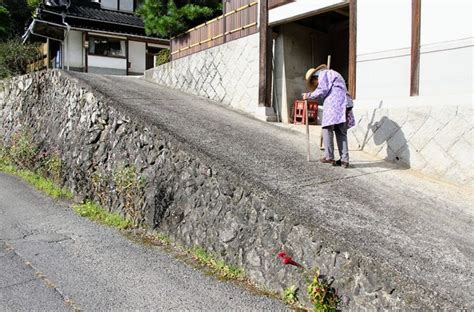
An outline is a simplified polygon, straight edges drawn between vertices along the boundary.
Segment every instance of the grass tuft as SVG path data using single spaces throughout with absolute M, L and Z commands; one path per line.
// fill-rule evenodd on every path
M 217 260 L 210 254 L 207 251 L 200 247 L 197 246 L 190 250 L 192 255 L 195 259 L 197 261 L 202 265 L 206 266 L 215 274 L 225 279 L 241 280 L 245 278 L 245 275 L 243 270 L 237 267 L 230 265 L 226 264 L 223 260 Z
M 73 205 L 73 208 L 80 216 L 85 217 L 91 220 L 120 230 L 125 229 L 132 227 L 132 222 L 126 219 L 117 213 L 111 213 L 106 211 L 99 205 L 91 201 L 87 201 L 86 203 L 78 205 Z
M 297 296 L 297 292 L 298 288 L 294 285 L 290 286 L 292 287 L 285 288 L 282 294 L 282 299 L 286 304 L 291 305 L 295 305 L 299 301 Z
M 172 244 L 172 240 L 166 235 L 161 233 L 154 233 L 154 238 L 159 241 L 164 245 L 170 245 Z
M 2 161 L 0 164 L 0 172 L 6 173 L 17 176 L 21 178 L 25 181 L 33 186 L 37 189 L 45 193 L 55 199 L 72 199 L 73 195 L 69 190 L 64 189 L 57 186 L 49 179 L 45 178 L 38 174 L 26 169 L 18 169 L 14 166 L 6 163 Z

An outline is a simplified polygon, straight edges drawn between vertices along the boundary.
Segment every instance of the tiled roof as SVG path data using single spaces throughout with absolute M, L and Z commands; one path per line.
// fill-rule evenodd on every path
M 44 6 L 42 10 L 53 12 L 58 14 L 65 13 L 67 17 L 74 18 L 79 18 L 93 20 L 99 22 L 105 22 L 143 28 L 144 26 L 143 21 L 137 16 L 132 13 L 128 13 L 126 12 L 109 10 L 87 6 L 83 6 L 72 4 L 66 11 L 66 7 L 58 7 Z

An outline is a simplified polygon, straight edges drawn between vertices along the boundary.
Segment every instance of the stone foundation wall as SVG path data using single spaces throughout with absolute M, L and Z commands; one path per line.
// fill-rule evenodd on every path
M 149 81 L 195 95 L 201 96 L 249 113 L 254 113 L 257 108 L 258 102 L 259 52 L 259 34 L 254 34 L 225 44 L 190 55 L 146 71 L 145 78 Z
M 284 250 L 307 268 L 319 268 L 337 290 L 341 298 L 340 308 L 344 310 L 372 310 L 393 309 L 410 310 L 459 309 L 455 304 L 421 287 L 381 261 L 366 257 L 346 243 L 341 242 L 331 233 L 315 224 L 309 224 L 287 210 L 296 204 L 236 172 L 227 164 L 221 164 L 217 158 L 181 141 L 170 133 L 140 117 L 128 113 L 127 106 L 110 100 L 81 82 L 60 71 L 47 71 L 3 82 L 0 86 L 0 137 L 6 146 L 15 132 L 30 129 L 35 140 L 44 150 L 60 152 L 63 163 L 64 185 L 78 194 L 104 202 L 110 209 L 123 212 L 124 202 L 111 181 L 98 191 L 93 185 L 93 176 L 110 176 L 122 165 L 132 165 L 145 182 L 143 190 L 136 199 L 142 221 L 186 246 L 200 245 L 228 263 L 241 267 L 253 281 L 270 289 L 280 291 L 292 285 L 300 286 L 300 299 L 305 300 L 306 284 L 304 272 L 292 266 L 283 266 L 276 256 L 279 251 Z
M 474 166 L 472 160 L 474 133 L 472 98 L 472 94 L 464 95 L 449 95 L 434 97 L 417 97 L 381 100 L 364 100 L 356 101 L 354 109 L 358 125 L 349 131 L 349 141 L 354 149 L 361 149 L 373 155 L 390 161 L 397 162 L 428 175 L 465 187 L 474 187 Z

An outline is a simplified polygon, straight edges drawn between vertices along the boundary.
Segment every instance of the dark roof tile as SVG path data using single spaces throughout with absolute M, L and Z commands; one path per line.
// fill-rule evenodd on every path
M 71 17 L 87 19 L 94 20 L 100 22 L 106 22 L 119 24 L 136 27 L 144 27 L 143 21 L 139 17 L 134 14 L 121 11 L 106 10 L 106 9 L 78 5 L 72 4 L 67 10 L 63 7 L 44 6 L 43 10 L 52 12 L 60 14 L 64 12 L 66 16 Z

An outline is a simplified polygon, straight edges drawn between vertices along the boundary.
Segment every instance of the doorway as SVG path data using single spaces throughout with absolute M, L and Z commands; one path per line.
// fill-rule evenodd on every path
M 292 108 L 294 101 L 302 98 L 302 93 L 306 92 L 304 77 L 307 70 L 320 64 L 327 64 L 329 54 L 331 58 L 331 68 L 339 72 L 343 76 L 348 86 L 349 76 L 349 4 L 345 6 L 291 22 L 279 25 L 272 29 L 276 34 L 274 44 L 274 65 L 273 104 L 282 122 L 288 123 L 292 122 Z

